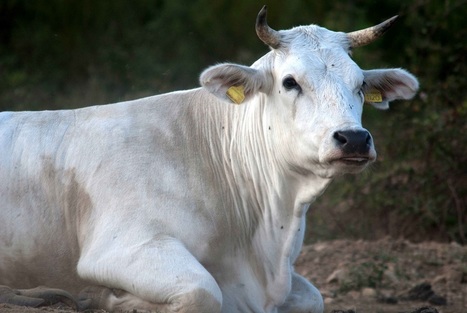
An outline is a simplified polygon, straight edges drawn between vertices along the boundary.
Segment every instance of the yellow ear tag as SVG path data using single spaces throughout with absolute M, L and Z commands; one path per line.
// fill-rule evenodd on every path
M 377 103 L 379 103 L 383 101 L 382 95 L 380 91 L 375 89 L 373 89 L 366 92 L 365 93 L 364 97 L 366 102 Z
M 241 86 L 231 86 L 226 92 L 226 94 L 231 101 L 237 104 L 241 104 L 244 101 L 245 97 L 244 91 L 244 87 L 240 85 Z

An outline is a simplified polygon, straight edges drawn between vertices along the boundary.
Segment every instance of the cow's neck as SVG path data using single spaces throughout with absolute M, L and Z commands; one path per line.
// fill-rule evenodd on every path
M 207 139 L 212 158 L 211 162 L 223 181 L 224 191 L 232 196 L 228 203 L 234 207 L 227 209 L 230 228 L 238 245 L 244 247 L 249 244 L 248 253 L 256 258 L 256 264 L 278 264 L 279 268 L 269 269 L 269 273 L 263 273 L 262 279 L 283 281 L 285 283 L 267 284 L 278 288 L 269 292 L 279 294 L 283 293 L 290 269 L 290 264 L 297 256 L 301 247 L 305 225 L 305 213 L 309 205 L 325 188 L 331 180 L 318 177 L 310 173 L 297 173 L 277 157 L 283 147 L 276 146 L 275 140 L 268 138 L 270 127 L 275 127 L 279 125 L 267 125 L 263 115 L 265 102 L 259 97 L 254 100 L 241 106 L 229 105 L 221 102 L 213 104 L 209 108 L 202 107 L 197 117 L 214 119 L 208 124 L 214 127 L 204 127 L 204 135 Z
M 327 178 L 323 178 L 305 170 L 301 171 L 291 167 L 287 158 L 288 152 L 284 150 L 284 142 L 275 139 L 278 137 L 287 138 L 289 134 L 277 136 L 277 129 L 288 129 L 291 125 L 280 125 L 281 121 L 265 116 L 265 96 L 261 94 L 253 100 L 239 107 L 234 105 L 229 106 L 224 104 L 228 118 L 223 117 L 224 127 L 221 139 L 223 151 L 220 155 L 229 155 L 225 160 L 224 168 L 226 176 L 232 176 L 236 182 L 231 189 L 237 189 L 237 205 L 242 207 L 246 212 L 259 213 L 264 223 L 268 223 L 275 219 L 277 223 L 292 223 L 294 217 L 303 217 L 303 207 L 314 201 L 316 197 L 322 193 L 331 180 Z M 267 220 L 270 214 L 271 219 Z

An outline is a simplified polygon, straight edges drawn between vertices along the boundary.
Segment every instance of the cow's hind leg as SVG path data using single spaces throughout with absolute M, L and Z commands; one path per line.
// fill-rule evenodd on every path
M 89 305 L 89 301 L 77 302 L 72 295 L 65 291 L 60 289 L 50 288 L 44 286 L 40 286 L 32 289 L 12 289 L 6 286 L 0 285 L 0 303 L 7 303 L 21 306 L 36 307 L 52 305 L 60 302 L 72 308 L 79 310 L 84 309 Z
M 128 247 L 123 245 L 108 247 L 96 246 L 81 258 L 78 264 L 78 272 L 80 276 L 88 281 L 93 281 L 97 287 L 86 288 L 81 294 L 80 299 L 90 299 L 92 308 L 97 308 L 112 311 L 153 311 L 163 313 L 177 312 L 182 313 L 196 312 L 213 313 L 219 313 L 222 305 L 222 293 L 214 278 L 210 274 L 183 245 L 175 239 L 168 237 L 163 238 L 159 237 L 157 241 Z M 92 254 L 94 248 L 99 249 L 99 253 Z

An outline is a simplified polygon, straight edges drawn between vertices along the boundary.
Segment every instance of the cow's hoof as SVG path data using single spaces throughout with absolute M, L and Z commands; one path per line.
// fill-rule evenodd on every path
M 97 286 L 88 286 L 81 290 L 78 296 L 78 302 L 83 309 L 94 309 L 105 308 L 107 305 L 107 301 L 113 293 L 111 289 L 105 287 Z
M 21 306 L 36 307 L 52 305 L 58 303 L 62 303 L 74 309 L 80 309 L 80 307 L 71 294 L 63 290 L 59 289 L 50 288 L 42 286 L 31 289 L 13 289 L 2 285 L 0 288 L 0 303 L 7 303 Z

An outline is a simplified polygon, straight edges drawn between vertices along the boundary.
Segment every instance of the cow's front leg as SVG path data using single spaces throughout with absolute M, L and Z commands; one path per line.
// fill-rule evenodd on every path
M 208 303 L 204 303 L 200 294 L 192 294 L 193 298 L 197 298 L 197 301 L 181 301 L 179 305 L 173 305 L 158 303 L 154 303 L 147 301 L 124 290 L 99 286 L 88 286 L 81 291 L 78 298 L 80 302 L 86 302 L 87 306 L 82 309 L 102 309 L 119 312 L 153 312 L 157 313 L 162 312 L 205 312 L 198 310 L 205 310 Z M 216 309 L 217 305 L 216 303 L 213 307 L 211 302 L 211 306 L 206 312 L 219 312 L 217 311 L 211 311 Z
M 292 278 L 292 288 L 290 293 L 286 299 L 285 303 L 279 308 L 279 313 L 323 313 L 324 309 L 324 305 L 322 297 L 320 293 L 316 287 L 315 287 L 303 277 L 297 274 L 298 273 L 293 273 Z
M 130 311 L 135 310 L 154 311 L 163 313 L 176 312 L 196 312 L 217 313 L 221 311 L 222 301 L 222 295 L 221 290 L 212 276 L 178 240 L 169 237 L 159 238 L 157 241 L 129 246 L 114 243 L 105 247 L 96 245 L 85 251 L 78 264 L 78 272 L 81 277 L 103 287 L 91 287 L 83 291 L 80 296 L 82 300 L 86 298 L 91 299 L 92 307 L 113 311 Z

